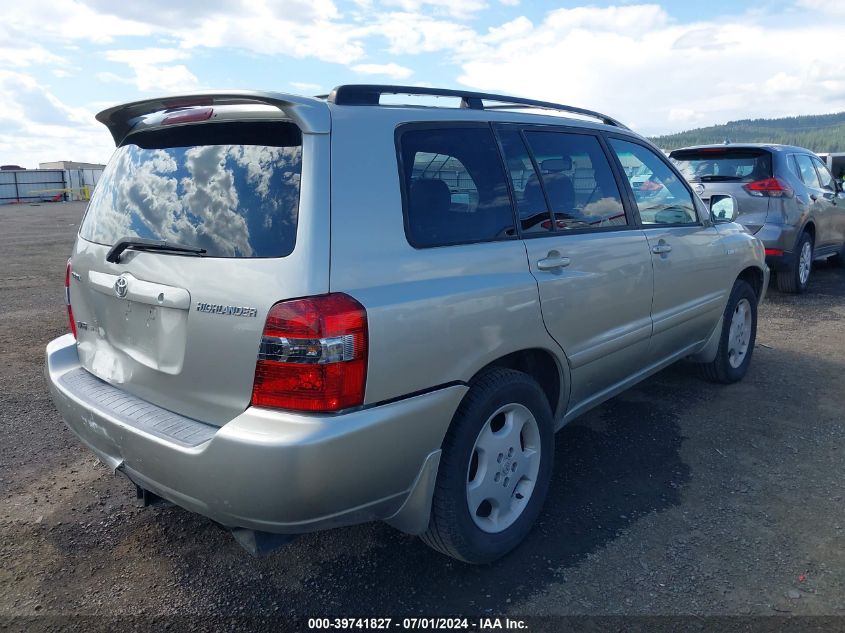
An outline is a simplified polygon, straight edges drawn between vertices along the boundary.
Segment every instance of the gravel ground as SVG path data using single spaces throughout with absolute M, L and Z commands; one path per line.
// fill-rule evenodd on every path
M 90 615 L 190 616 L 186 623 L 202 621 L 196 616 L 451 615 L 826 615 L 845 627 L 845 341 L 845 270 L 824 263 L 815 271 L 808 294 L 797 298 L 771 291 L 760 311 L 758 343 L 749 374 L 741 384 L 724 387 L 701 382 L 688 364 L 671 367 L 571 424 L 557 435 L 555 477 L 541 522 L 521 548 L 492 567 L 468 567 L 434 553 L 417 540 L 377 523 L 304 536 L 270 556 L 254 560 L 208 520 L 175 507 L 135 508 L 133 486 L 101 465 L 62 424 L 41 378 L 44 345 L 67 330 L 62 291 L 64 265 L 83 208 L 79 203 L 0 207 L 0 354 L 0 618 L 33 616 Z

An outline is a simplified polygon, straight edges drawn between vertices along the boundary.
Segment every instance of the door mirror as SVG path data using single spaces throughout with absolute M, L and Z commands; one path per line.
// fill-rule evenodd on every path
M 710 200 L 710 207 L 711 217 L 714 222 L 732 222 L 736 218 L 737 212 L 737 204 L 733 197 L 725 195 L 713 195 Z

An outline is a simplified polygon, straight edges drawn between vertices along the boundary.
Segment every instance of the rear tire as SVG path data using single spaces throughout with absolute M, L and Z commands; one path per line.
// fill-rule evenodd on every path
M 699 365 L 699 369 L 703 378 L 711 382 L 726 384 L 737 382 L 744 377 L 749 367 L 756 339 L 757 317 L 757 296 L 751 286 L 743 280 L 737 280 L 734 285 L 723 315 L 722 331 L 716 356 L 713 361 Z
M 552 413 L 548 400 L 537 382 L 525 373 L 505 368 L 494 368 L 485 371 L 472 382 L 454 417 L 444 440 L 428 529 L 420 538 L 435 550 L 464 562 L 475 564 L 489 563 L 503 556 L 515 547 L 528 535 L 542 507 L 550 482 L 553 464 L 554 436 Z
M 778 289 L 782 292 L 793 294 L 800 294 L 806 291 L 809 281 L 813 260 L 813 241 L 812 237 L 809 233 L 804 232 L 798 242 L 794 260 L 788 269 L 777 273 L 777 283 Z

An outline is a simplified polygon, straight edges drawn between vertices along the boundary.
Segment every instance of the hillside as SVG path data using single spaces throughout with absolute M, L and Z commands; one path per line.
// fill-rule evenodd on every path
M 727 124 L 702 128 L 651 138 L 660 148 L 669 150 L 691 145 L 721 143 L 727 138 L 732 142 L 755 142 L 789 144 L 808 148 L 816 152 L 845 151 L 845 111 L 837 114 L 801 116 L 773 119 L 750 119 L 727 122 Z

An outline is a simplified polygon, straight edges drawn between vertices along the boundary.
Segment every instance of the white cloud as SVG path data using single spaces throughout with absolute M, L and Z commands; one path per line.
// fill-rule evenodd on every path
M 797 5 L 800 8 L 807 9 L 812 12 L 826 14 L 841 17 L 845 17 L 845 4 L 836 0 L 798 0 Z
M 298 90 L 305 92 L 318 92 L 322 90 L 321 84 L 306 82 L 291 81 L 289 84 Z
M 356 65 L 351 68 L 354 72 L 365 74 L 378 75 L 382 75 L 390 77 L 394 79 L 404 79 L 410 77 L 413 73 L 412 69 L 393 63 L 386 64 L 362 64 Z
M 695 122 L 701 115 L 694 110 L 687 108 L 670 108 L 668 115 L 668 122 L 683 124 L 687 125 Z
M 461 43 L 450 45 L 453 61 L 461 67 L 459 82 L 475 89 L 527 96 L 605 111 L 644 133 L 661 133 L 685 127 L 737 119 L 841 110 L 845 95 L 845 75 L 830 68 L 838 59 L 845 59 L 845 39 L 837 23 L 819 24 L 801 21 L 758 24 L 746 15 L 711 23 L 678 24 L 658 5 L 628 5 L 623 7 L 562 9 L 550 12 L 537 25 L 522 17 L 483 33 L 464 33 Z M 825 42 L 823 47 L 806 46 L 810 41 Z M 777 42 L 777 46 L 761 46 L 761 42 Z
M 456 18 L 470 18 L 488 6 L 484 0 L 383 0 L 383 4 L 396 6 L 401 8 L 404 12 L 421 13 L 427 8 L 432 8 L 436 14 L 444 14 Z
M 18 43 L 13 46 L 0 46 L 0 66 L 11 67 L 22 67 L 40 64 L 62 64 L 64 59 L 50 52 L 42 46 L 37 44 Z
M 370 34 L 384 36 L 388 41 L 388 52 L 395 54 L 404 54 L 415 55 L 445 50 L 458 51 L 463 43 L 471 43 L 478 38 L 477 33 L 467 26 L 415 13 L 398 12 L 380 15 L 375 24 L 368 28 Z
M 184 50 L 169 48 L 161 48 L 149 47 L 151 48 L 133 49 L 126 49 L 110 50 L 105 52 L 105 58 L 111 61 L 132 65 L 135 64 L 163 64 L 185 59 L 188 57 L 188 53 Z
M 29 41 L 38 37 L 46 42 L 63 42 L 79 40 L 106 43 L 123 36 L 148 36 L 154 31 L 150 26 L 139 21 L 125 19 L 112 14 L 95 10 L 79 0 L 32 0 L 27 2 L 20 2 L 4 10 L 2 22 L 0 22 L 0 40 L 7 42 L 13 40 Z
M 110 61 L 127 64 L 132 72 L 131 77 L 108 72 L 98 73 L 99 80 L 107 82 L 134 83 L 138 90 L 144 92 L 175 92 L 195 89 L 200 81 L 184 64 L 165 65 L 169 63 L 187 58 L 189 54 L 185 51 L 177 49 L 153 48 L 126 49 L 106 51 L 105 58 Z
M 110 137 L 105 128 L 93 120 L 94 113 L 84 108 L 74 108 L 66 105 L 31 75 L 19 72 L 0 70 L 0 164 L 12 163 L 31 168 L 42 162 L 71 158 L 75 160 L 101 162 L 109 156 L 113 149 Z
M 189 91 L 210 82 L 193 62 L 197 57 L 225 68 L 236 80 L 244 52 L 267 68 L 271 82 L 281 63 L 289 76 L 305 78 L 289 85 L 308 95 L 327 91 L 322 77 L 335 77 L 338 66 L 319 66 L 320 61 L 344 66 L 352 73 L 407 79 L 421 85 L 455 85 L 568 103 L 607 112 L 645 133 L 658 133 L 741 118 L 842 111 L 845 97 L 844 3 L 827 0 L 794 0 L 780 9 L 709 18 L 703 11 L 695 22 L 681 22 L 656 3 L 638 4 L 625 0 L 608 7 L 587 6 L 546 11 L 517 0 L 247 0 L 149 0 L 143 3 L 108 0 L 32 0 L 15 4 L 0 20 L 0 68 L 17 68 L 0 76 L 0 149 L 7 162 L 54 159 L 57 151 L 84 160 L 102 160 L 108 154 L 107 131 L 93 121 L 93 106 L 72 109 L 65 104 L 86 97 L 54 90 L 69 90 L 70 82 L 53 80 L 73 75 L 113 84 L 96 97 L 113 96 L 115 101 L 137 97 L 134 93 Z
M 179 48 L 210 48 L 231 47 L 266 55 L 288 55 L 298 58 L 312 57 L 331 62 L 350 63 L 364 56 L 364 47 L 357 39 L 361 29 L 339 21 L 342 16 L 332 0 L 253 0 L 237 3 L 220 0 L 150 0 L 146 2 L 116 2 L 112 0 L 32 0 L 18 4 L 13 11 L 4 12 L 0 28 L 0 40 L 6 45 L 14 40 L 24 42 L 37 38 L 53 44 L 80 41 L 107 43 L 126 36 L 166 37 L 176 41 Z

